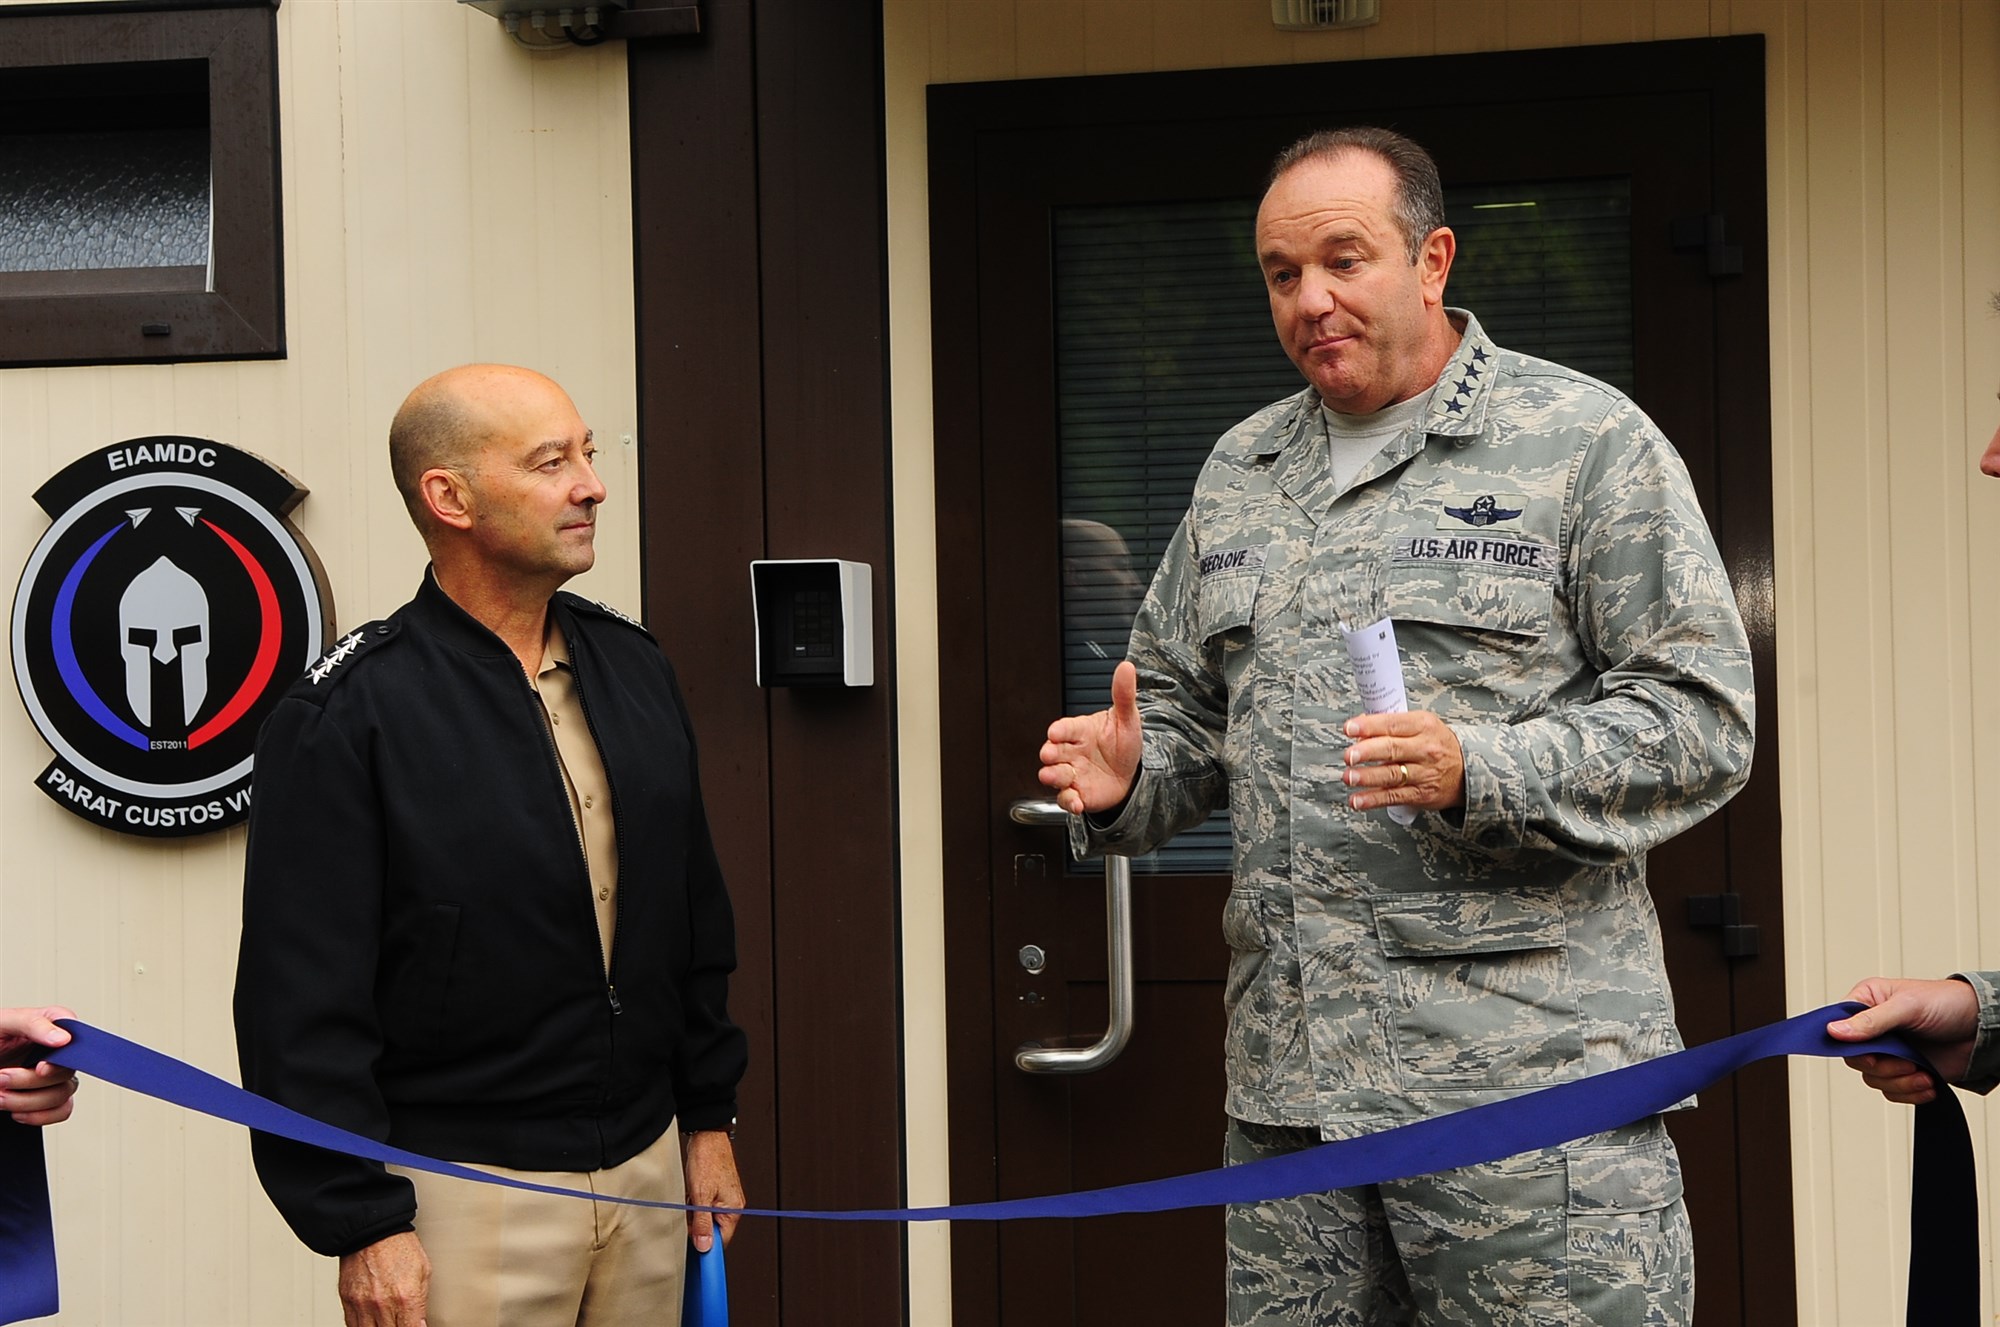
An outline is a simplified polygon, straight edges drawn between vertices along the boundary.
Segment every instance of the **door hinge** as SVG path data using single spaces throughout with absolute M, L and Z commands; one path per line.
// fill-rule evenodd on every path
M 1722 952 L 1725 958 L 1733 959 L 1757 956 L 1760 950 L 1759 927 L 1741 922 L 1741 894 L 1733 892 L 1721 894 L 1690 896 L 1687 901 L 1688 925 L 1694 929 L 1719 929 Z
M 1726 218 L 1720 214 L 1675 218 L 1670 227 L 1672 248 L 1677 251 L 1704 251 L 1709 276 L 1741 275 L 1744 269 L 1742 246 L 1726 242 Z

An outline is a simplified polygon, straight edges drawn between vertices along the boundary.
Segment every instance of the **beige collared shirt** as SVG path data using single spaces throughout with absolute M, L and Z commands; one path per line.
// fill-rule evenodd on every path
M 618 863 L 615 826 L 608 779 L 577 694 L 567 643 L 553 615 L 549 616 L 543 657 L 533 686 L 540 698 L 568 792 L 573 822 L 586 861 L 608 977 L 614 936 Z

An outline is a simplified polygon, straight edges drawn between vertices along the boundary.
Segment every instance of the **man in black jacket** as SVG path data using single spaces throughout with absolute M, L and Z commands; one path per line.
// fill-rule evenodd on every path
M 258 747 L 235 1007 L 244 1085 L 313 1116 L 423 1154 L 609 1195 L 743 1206 L 730 1135 L 746 1040 L 726 1015 L 726 981 L 734 965 L 733 921 L 701 799 L 693 736 L 672 669 L 643 627 L 558 587 L 594 563 L 594 513 L 606 494 L 594 471 L 592 435 L 558 385 L 529 370 L 476 364 L 437 375 L 413 391 L 390 428 L 391 470 L 433 559 L 417 597 L 389 618 L 351 632 L 295 685 L 265 725 Z M 680 1213 L 546 1196 L 407 1172 L 257 1134 L 252 1152 L 268 1195 L 307 1246 L 340 1259 L 339 1292 L 352 1327 L 445 1327 L 675 1321 L 687 1226 Z M 699 1248 L 712 1237 L 708 1216 L 690 1223 Z

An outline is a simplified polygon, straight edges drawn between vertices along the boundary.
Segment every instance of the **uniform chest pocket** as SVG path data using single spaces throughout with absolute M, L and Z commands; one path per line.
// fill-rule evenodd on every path
M 1560 899 L 1553 889 L 1398 894 L 1375 902 L 1376 931 L 1393 980 L 1391 1009 L 1398 1074 L 1405 1087 L 1444 1089 L 1522 1087 L 1579 1076 L 1583 1052 L 1578 1002 L 1568 960 L 1566 932 Z
M 1549 634 L 1554 601 L 1554 585 L 1552 576 L 1486 567 L 1412 564 L 1393 567 L 1384 588 L 1388 613 L 1398 621 L 1422 622 L 1477 633 L 1496 633 L 1538 642 Z
M 1253 565 L 1234 570 L 1209 572 L 1203 575 L 1198 589 L 1199 629 L 1203 641 L 1212 642 L 1220 638 L 1227 640 L 1234 633 L 1240 633 L 1240 639 L 1246 642 L 1255 616 L 1258 591 L 1263 576 L 1263 564 L 1261 558 Z

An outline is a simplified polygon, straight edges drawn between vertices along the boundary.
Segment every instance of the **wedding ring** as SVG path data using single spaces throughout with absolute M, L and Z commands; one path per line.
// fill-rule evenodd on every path
M 1409 780 L 1409 776 L 1407 764 L 1399 764 L 1398 767 L 1400 776 L 1399 787 L 1408 784 Z

